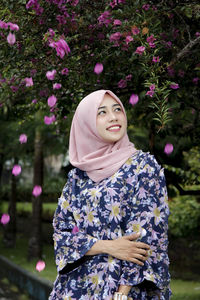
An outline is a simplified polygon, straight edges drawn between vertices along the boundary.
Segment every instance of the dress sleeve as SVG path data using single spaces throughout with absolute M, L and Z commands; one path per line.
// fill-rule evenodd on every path
M 146 158 L 141 162 L 139 167 L 135 171 L 135 175 L 139 178 L 136 182 L 132 180 L 133 176 L 127 179 L 128 196 L 125 221 L 125 235 L 140 232 L 142 236 L 137 240 L 146 243 L 150 245 L 149 258 L 142 266 L 126 261 L 122 261 L 122 274 L 120 280 L 120 284 L 133 286 L 141 284 L 147 281 L 153 282 L 157 287 L 162 290 L 165 295 L 164 299 L 168 299 L 167 295 L 169 292 L 168 288 L 169 282 L 168 263 L 169 265 L 167 252 L 168 244 L 167 232 L 168 228 L 168 218 L 169 214 L 167 193 L 164 172 L 158 164 L 153 156 L 148 154 Z
M 85 254 L 95 243 L 98 240 L 87 234 L 84 229 L 79 229 L 74 218 L 71 206 L 70 205 L 70 199 L 75 196 L 72 193 L 72 180 L 67 179 L 69 180 L 64 187 L 60 198 L 59 199 L 57 208 L 54 215 L 53 224 L 54 231 L 53 238 L 54 242 L 55 258 L 57 270 L 60 274 L 65 274 L 73 270 L 81 265 L 85 261 L 90 259 L 90 256 L 85 256 Z

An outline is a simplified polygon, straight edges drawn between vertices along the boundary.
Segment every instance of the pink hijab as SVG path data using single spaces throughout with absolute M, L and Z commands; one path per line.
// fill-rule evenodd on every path
M 114 143 L 110 143 L 103 140 L 98 134 L 96 126 L 96 120 L 98 108 L 103 100 L 105 93 L 107 93 L 113 97 L 121 106 L 126 116 L 126 114 L 123 105 L 118 97 L 114 93 L 109 90 L 99 90 L 94 92 L 93 92 L 84 98 L 79 104 L 75 112 L 72 122 L 70 134 L 69 149 L 69 158 L 72 165 L 82 170 L 87 172 L 87 174 L 93 181 L 98 182 L 114 174 L 127 160 L 133 153 L 137 151 L 134 146 L 129 140 L 127 133 L 118 141 Z

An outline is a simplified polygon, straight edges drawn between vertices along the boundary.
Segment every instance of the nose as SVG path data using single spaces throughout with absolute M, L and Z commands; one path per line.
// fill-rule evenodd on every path
M 117 121 L 117 114 L 116 116 L 115 111 L 114 113 L 113 111 L 109 113 L 109 122 Z

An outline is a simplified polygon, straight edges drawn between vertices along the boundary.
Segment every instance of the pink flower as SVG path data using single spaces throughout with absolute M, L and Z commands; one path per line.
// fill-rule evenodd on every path
M 169 40 L 166 44 L 167 48 L 171 48 L 172 46 L 172 42 L 170 41 Z
M 133 94 L 130 96 L 129 103 L 134 106 L 139 100 L 139 98 L 137 94 Z
M 35 185 L 32 192 L 32 195 L 36 197 L 40 196 L 42 192 L 42 187 L 38 185 Z
M 129 44 L 132 40 L 133 42 L 133 37 L 129 35 L 127 36 L 126 37 L 126 44 Z
M 192 78 L 194 79 L 192 80 L 195 85 L 197 85 L 199 80 L 199 77 L 194 77 L 196 78 Z
M 172 153 L 173 151 L 173 145 L 170 143 L 168 143 L 165 145 L 164 152 L 165 153 L 168 155 Z
M 57 72 L 56 70 L 51 70 L 53 71 L 48 71 L 46 74 L 47 79 L 50 80 L 54 80 L 54 78 Z
M 22 144 L 27 142 L 27 135 L 25 134 L 21 134 L 19 138 L 20 143 Z
M 14 165 L 13 170 L 12 168 L 12 173 L 14 176 L 18 176 L 21 172 L 21 166 L 19 165 Z
M 7 37 L 7 42 L 11 45 L 15 44 L 16 40 L 15 34 L 13 34 L 10 32 Z
M 0 20 L 0 28 L 3 29 L 7 29 L 8 28 L 8 24 L 3 21 Z
M 115 26 L 119 26 L 123 24 L 122 23 L 120 20 L 116 19 L 115 19 L 113 23 Z
M 18 86 L 10 86 L 11 89 L 13 93 L 17 92 L 19 88 Z
M 144 46 L 140 46 L 139 48 L 138 46 L 135 52 L 136 53 L 140 55 L 142 55 L 145 50 L 145 47 Z
M 48 100 L 48 105 L 49 107 L 53 107 L 56 103 L 57 102 L 57 98 L 53 95 L 49 97 Z
M 154 91 L 155 89 L 155 84 L 153 84 L 149 87 L 150 89 L 150 91 Z
M 150 42 L 149 45 L 151 48 L 155 48 L 157 46 L 152 42 Z
M 56 90 L 61 88 L 62 86 L 62 85 L 58 83 L 54 83 L 56 84 L 53 84 L 53 89 L 57 89 Z
M 152 98 L 155 92 L 152 90 L 148 90 L 150 91 L 147 91 L 146 95 L 151 97 Z
M 110 16 L 111 13 L 108 11 L 104 11 L 98 18 L 99 24 L 102 25 L 104 24 L 106 27 L 112 22 L 112 18 Z
M 72 230 L 72 234 L 75 234 L 79 232 L 79 228 L 75 225 Z
M 36 265 L 36 270 L 39 272 L 43 271 L 45 268 L 45 262 L 40 260 L 39 260 Z
M 69 71 L 68 68 L 64 68 L 61 72 L 62 75 L 68 75 Z
M 152 61 L 156 63 L 159 62 L 160 62 L 160 60 L 159 56 L 155 57 L 154 55 Z
M 98 74 L 102 73 L 103 69 L 103 64 L 101 63 L 96 63 L 95 68 L 94 66 L 94 71 L 97 75 Z
M 144 4 L 142 7 L 142 9 L 146 10 L 145 11 L 149 10 L 150 6 L 149 4 Z
M 118 87 L 120 88 L 124 88 L 128 85 L 127 84 L 126 80 L 121 79 L 118 83 Z
M 24 79 L 26 84 L 26 88 L 27 87 L 33 86 L 33 81 L 31 76 L 30 78 L 26 78 Z
M 14 30 L 12 31 L 16 30 L 14 31 L 19 31 L 19 26 L 16 24 L 14 24 L 10 22 L 9 22 L 6 24 L 10 26 L 10 30 Z
M 131 30 L 134 36 L 135 35 L 136 35 L 140 33 L 140 29 L 136 27 L 133 27 Z
M 56 49 L 57 55 L 58 57 L 59 55 L 61 59 L 62 58 L 66 55 L 64 54 L 68 54 L 70 53 L 70 49 L 67 43 L 64 39 L 61 39 L 56 42 L 51 42 L 49 46 Z
M 200 36 L 200 32 L 196 32 L 195 34 L 197 38 L 198 37 Z
M 147 39 L 146 39 L 148 43 L 152 43 L 157 39 L 153 36 L 155 35 L 150 35 L 152 36 L 147 37 Z
M 45 116 L 44 119 L 44 123 L 47 125 L 49 125 L 53 123 L 56 119 L 55 115 L 50 116 L 52 117 Z
M 116 32 L 116 33 L 111 34 L 109 38 L 110 42 L 116 42 L 117 41 L 118 42 L 120 40 L 121 36 L 122 36 L 120 32 Z
M 171 83 L 170 88 L 174 89 L 178 89 L 179 88 L 179 84 L 174 83 L 176 84 L 172 84 Z
M 37 102 L 37 99 L 33 99 L 32 102 L 34 104 L 38 103 Z
M 126 80 L 129 81 L 131 81 L 132 77 L 132 74 L 130 74 L 126 76 Z
M 0 224 L 1 223 L 4 225 L 6 225 L 8 222 L 9 224 L 10 218 L 9 214 L 5 213 L 1 216 Z

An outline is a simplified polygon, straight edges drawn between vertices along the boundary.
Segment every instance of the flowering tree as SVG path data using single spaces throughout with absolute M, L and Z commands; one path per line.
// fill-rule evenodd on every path
M 0 26 L 1 88 L 2 92 L 0 97 L 1 111 L 11 110 L 18 119 L 25 121 L 28 115 L 29 120 L 33 120 L 35 113 L 40 110 L 45 126 L 55 126 L 60 134 L 69 133 L 70 123 L 74 109 L 82 97 L 97 89 L 110 89 L 121 98 L 127 110 L 130 136 L 137 146 L 153 152 L 160 162 L 177 167 L 182 167 L 184 160 L 182 153 L 199 144 L 200 131 L 198 90 L 199 86 L 200 58 L 199 46 L 200 40 L 200 31 L 198 27 L 199 15 L 199 6 L 198 1 L 148 1 L 116 0 L 91 1 L 87 0 L 32 0 L 9 4 L 4 0 L 4 8 L 0 10 Z M 169 168 L 168 179 L 177 183 L 177 188 L 182 181 L 181 176 L 172 177 L 173 170 Z M 190 167 L 185 163 L 185 168 Z

